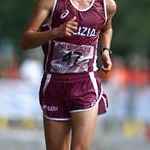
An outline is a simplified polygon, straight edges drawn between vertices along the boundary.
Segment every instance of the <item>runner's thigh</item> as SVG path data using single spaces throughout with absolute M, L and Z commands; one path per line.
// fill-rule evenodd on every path
M 70 132 L 70 122 L 68 121 L 56 121 L 50 120 L 44 117 L 43 116 L 44 128 L 45 135 L 46 149 L 49 150 L 69 150 L 70 134 L 71 130 Z
M 71 113 L 71 118 L 72 134 L 72 139 L 71 150 L 88 150 L 91 144 L 95 127 L 97 118 L 98 109 L 98 105 L 97 103 L 94 107 L 89 110 L 78 112 Z

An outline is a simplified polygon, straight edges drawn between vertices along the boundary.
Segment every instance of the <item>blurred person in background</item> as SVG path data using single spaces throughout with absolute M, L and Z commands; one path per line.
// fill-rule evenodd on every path
M 96 62 L 97 58 L 98 38 L 101 45 L 102 70 L 107 73 L 111 70 L 112 66 L 110 55 L 110 48 L 112 36 L 112 19 L 116 11 L 116 3 L 112 0 L 50 0 L 38 0 L 33 16 L 29 22 L 22 37 L 22 49 L 28 49 L 42 45 L 45 56 L 44 63 L 44 75 L 41 83 L 40 94 L 40 103 L 43 110 L 43 115 L 45 135 L 46 145 L 47 150 L 68 150 L 70 146 L 72 150 L 88 150 L 91 144 L 92 139 L 97 118 L 97 114 L 102 114 L 106 112 L 107 108 L 107 97 L 103 90 L 102 91 L 101 82 L 97 70 Z
M 20 72 L 22 79 L 27 81 L 33 85 L 34 86 L 35 84 L 35 86 L 39 85 L 39 82 L 42 76 L 43 70 L 42 64 L 37 55 L 38 54 L 33 53 L 29 53 L 27 56 L 27 57 L 22 63 L 20 67 Z
M 20 69 L 19 66 L 20 68 L 19 64 L 19 60 L 17 56 L 12 56 L 6 61 L 4 58 L 3 61 L 1 55 L 0 57 L 0 77 L 3 78 L 18 79 L 20 79 L 20 71 L 19 71 Z
M 0 77 L 2 77 L 2 63 L 1 52 L 0 53 Z

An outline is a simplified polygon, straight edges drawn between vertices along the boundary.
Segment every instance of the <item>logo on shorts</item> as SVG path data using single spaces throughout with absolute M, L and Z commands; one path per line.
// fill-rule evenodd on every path
M 95 102 L 92 102 L 91 105 L 92 108 L 95 104 Z
M 60 18 L 63 19 L 69 14 L 69 10 L 65 10 L 61 15 Z
M 50 112 L 57 111 L 58 111 L 58 106 L 51 106 L 43 105 L 43 110 L 52 111 Z

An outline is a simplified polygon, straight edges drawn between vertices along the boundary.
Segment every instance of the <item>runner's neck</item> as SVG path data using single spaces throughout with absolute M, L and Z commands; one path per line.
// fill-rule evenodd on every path
M 91 6 L 95 0 L 70 0 L 70 1 L 73 5 L 73 6 L 79 10 L 82 10 L 80 11 L 88 9 L 90 6 L 91 8 Z

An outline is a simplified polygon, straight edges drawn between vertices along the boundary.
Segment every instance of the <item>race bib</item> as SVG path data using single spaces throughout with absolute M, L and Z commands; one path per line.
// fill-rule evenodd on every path
M 64 42 L 54 41 L 54 45 L 53 58 L 51 62 L 51 72 L 60 73 L 76 73 L 87 72 L 88 70 L 88 66 L 89 60 L 93 58 L 94 48 L 93 46 L 85 45 L 80 45 L 68 43 Z

